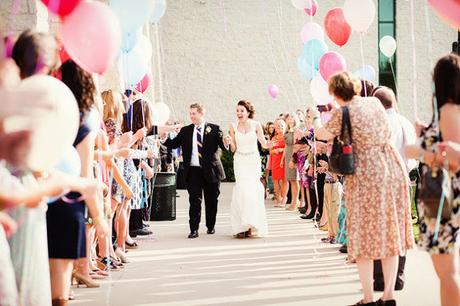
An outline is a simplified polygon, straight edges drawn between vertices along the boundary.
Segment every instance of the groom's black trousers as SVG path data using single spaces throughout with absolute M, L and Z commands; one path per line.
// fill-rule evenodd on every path
M 190 205 L 189 212 L 189 220 L 190 230 L 193 231 L 198 230 L 201 218 L 201 206 L 203 195 L 204 193 L 206 216 L 206 227 L 210 230 L 215 228 L 218 201 L 218 197 L 220 193 L 219 189 L 220 185 L 220 181 L 214 182 L 214 183 L 206 181 L 204 175 L 202 168 L 198 167 L 191 167 L 190 166 L 186 183 L 189 196 L 189 201 Z

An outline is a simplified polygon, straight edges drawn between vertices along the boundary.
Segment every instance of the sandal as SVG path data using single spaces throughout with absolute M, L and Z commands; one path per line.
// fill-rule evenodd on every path
M 134 240 L 133 243 L 130 243 L 126 241 L 125 242 L 126 248 L 131 249 L 135 249 L 139 246 L 138 245 Z

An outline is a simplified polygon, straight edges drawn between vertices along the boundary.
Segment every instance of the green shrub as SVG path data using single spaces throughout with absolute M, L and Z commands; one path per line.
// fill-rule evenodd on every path
M 224 151 L 223 153 L 222 151 L 221 159 L 224 169 L 226 176 L 226 182 L 235 182 L 235 179 L 233 165 L 233 154 L 229 151 Z

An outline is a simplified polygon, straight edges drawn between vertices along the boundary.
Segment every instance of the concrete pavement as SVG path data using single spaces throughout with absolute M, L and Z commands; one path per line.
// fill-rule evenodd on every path
M 338 246 L 318 242 L 325 234 L 314 228 L 313 222 L 299 219 L 298 214 L 280 209 L 267 202 L 267 211 L 270 235 L 265 238 L 240 240 L 232 238 L 230 234 L 229 210 L 232 184 L 223 184 L 215 235 L 207 235 L 203 221 L 199 238 L 191 240 L 186 238 L 188 234 L 188 198 L 185 191 L 179 191 L 177 220 L 170 222 L 150 222 L 155 236 L 139 239 L 139 248 L 128 253 L 131 263 L 122 271 L 112 273 L 111 277 L 101 282 L 102 286 L 95 289 L 75 288 L 76 298 L 70 305 L 98 306 L 103 305 L 117 306 L 132 305 L 138 306 L 157 305 L 220 305 L 276 305 L 343 306 L 357 302 L 361 296 L 360 285 L 355 265 L 345 264 L 345 256 L 337 251 Z M 406 288 L 397 294 L 398 306 L 439 306 L 438 297 L 439 286 L 429 257 L 425 252 L 411 251 L 408 255 L 406 267 Z M 376 299 L 381 295 L 376 292 Z

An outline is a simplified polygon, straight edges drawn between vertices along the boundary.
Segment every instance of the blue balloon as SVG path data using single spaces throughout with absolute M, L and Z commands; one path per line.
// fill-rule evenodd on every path
M 121 47 L 121 51 L 126 53 L 131 51 L 137 43 L 139 35 L 141 35 L 141 31 L 136 31 L 138 32 L 127 32 L 123 33 Z
M 376 80 L 376 72 L 374 68 L 370 65 L 364 65 L 357 71 L 355 73 L 356 76 L 363 80 L 367 80 L 373 82 L 377 81 Z
M 308 80 L 312 80 L 318 73 L 318 70 L 313 68 L 309 62 L 309 60 L 303 55 L 302 55 L 298 57 L 297 63 L 298 69 L 302 76 Z
M 328 47 L 327 46 L 323 41 L 316 39 L 312 39 L 310 40 L 304 44 L 304 48 L 303 55 L 308 60 L 309 64 L 313 62 L 314 69 L 319 70 L 319 65 L 321 57 L 328 51 Z
M 118 18 L 121 28 L 124 33 L 135 33 L 141 28 L 143 24 L 147 22 L 151 16 L 155 5 L 155 1 L 151 0 L 110 0 L 110 7 L 114 12 Z
M 81 170 L 81 162 L 80 157 L 76 149 L 72 146 L 69 146 L 62 158 L 54 168 L 73 177 L 79 177 Z M 49 199 L 47 204 L 51 204 L 61 198 L 64 194 Z
M 156 23 L 162 18 L 165 13 L 167 6 L 166 0 L 156 0 L 155 3 L 155 7 L 152 14 L 150 18 L 150 22 L 152 23 Z

